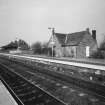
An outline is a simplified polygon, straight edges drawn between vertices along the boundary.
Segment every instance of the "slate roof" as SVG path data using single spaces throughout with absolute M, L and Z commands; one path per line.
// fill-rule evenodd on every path
M 80 31 L 82 32 L 77 32 L 69 34 L 67 34 L 55 33 L 55 35 L 61 45 L 69 45 L 74 46 L 72 45 L 77 45 L 81 42 L 84 37 L 84 35 L 88 32 L 86 31 Z
M 59 33 L 55 33 L 55 35 L 61 45 L 65 44 L 66 34 Z

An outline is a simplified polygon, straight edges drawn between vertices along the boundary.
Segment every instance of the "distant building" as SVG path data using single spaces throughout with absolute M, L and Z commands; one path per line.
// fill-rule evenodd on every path
M 58 33 L 54 33 L 53 38 L 52 40 L 52 35 L 48 43 L 48 46 L 51 47 L 52 47 L 52 41 L 53 39 L 53 44 L 56 58 L 57 57 L 68 57 L 83 58 L 88 57 L 92 54 L 91 53 L 97 50 L 96 32 L 96 30 L 92 30 L 92 35 L 89 31 L 89 28 L 88 27 L 85 31 L 77 32 L 68 34 Z

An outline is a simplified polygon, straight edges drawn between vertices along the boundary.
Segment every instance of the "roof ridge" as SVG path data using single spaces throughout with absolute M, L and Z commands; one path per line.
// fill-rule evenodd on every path
M 84 30 L 84 31 L 73 32 L 68 34 L 68 35 L 77 33 L 88 32 Z
M 66 35 L 68 33 L 54 33 L 57 34 Z

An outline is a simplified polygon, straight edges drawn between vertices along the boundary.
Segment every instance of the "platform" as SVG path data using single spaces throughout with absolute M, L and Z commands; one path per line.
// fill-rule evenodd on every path
M 18 105 L 12 96 L 7 89 L 3 84 L 1 80 L 0 81 L 0 105 Z

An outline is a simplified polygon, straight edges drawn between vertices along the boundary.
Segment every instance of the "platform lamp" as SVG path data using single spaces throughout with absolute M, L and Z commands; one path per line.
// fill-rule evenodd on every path
M 52 47 L 52 58 L 54 56 L 53 51 L 54 47 L 53 49 L 54 45 L 54 39 L 55 29 L 50 27 L 48 29 L 52 31 L 52 39 L 51 43 Z

